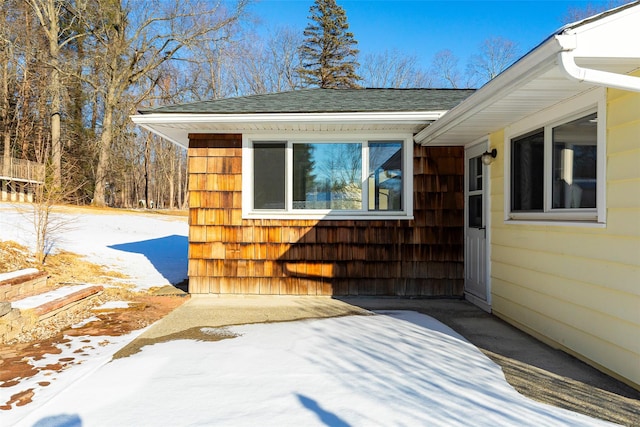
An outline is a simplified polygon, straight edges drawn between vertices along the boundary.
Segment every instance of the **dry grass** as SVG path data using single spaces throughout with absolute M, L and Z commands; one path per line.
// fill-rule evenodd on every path
M 141 292 L 132 291 L 133 285 L 125 282 L 128 276 L 116 271 L 109 270 L 102 266 L 87 261 L 80 255 L 71 252 L 63 251 L 48 255 L 44 266 L 38 265 L 34 258 L 26 247 L 12 241 L 0 241 L 0 272 L 9 272 L 27 268 L 35 268 L 48 272 L 48 287 L 52 289 L 69 284 L 87 283 L 106 286 L 101 302 L 112 300 L 125 300 L 132 299 Z
M 47 321 L 40 322 L 36 327 L 19 335 L 12 343 L 25 343 L 47 339 L 55 336 L 60 332 L 71 325 L 96 314 L 92 309 L 108 301 L 128 301 L 135 302 L 149 297 L 146 293 L 134 290 L 132 285 L 124 282 L 128 277 L 121 273 L 109 270 L 101 266 L 87 261 L 80 255 L 64 251 L 49 255 L 44 266 L 38 265 L 27 248 L 12 241 L 0 241 L 0 272 L 5 272 L 28 268 L 37 268 L 48 273 L 47 287 L 52 289 L 69 284 L 89 283 L 105 286 L 104 292 L 96 298 L 88 305 L 84 305 L 76 309 L 69 310 Z M 160 317 L 149 310 L 145 310 L 135 322 L 129 320 L 123 328 L 131 330 L 146 326 Z M 167 302 L 156 302 L 157 306 Z
M 0 272 L 9 272 L 19 270 L 21 269 L 34 267 L 35 263 L 35 258 L 32 257 L 27 248 L 12 241 L 0 241 Z
M 42 322 L 35 328 L 22 334 L 14 341 L 24 343 L 44 340 L 54 337 L 70 325 L 94 315 L 93 308 L 109 301 L 128 301 L 137 306 L 142 302 L 143 311 L 130 309 L 118 310 L 125 318 L 118 325 L 114 334 L 123 333 L 146 326 L 155 321 L 184 301 L 180 298 L 158 297 L 149 294 L 155 290 L 139 291 L 128 281 L 129 277 L 124 274 L 87 261 L 82 255 L 66 251 L 57 251 L 46 256 L 44 265 L 40 265 L 28 248 L 13 241 L 0 241 L 0 273 L 14 271 L 27 268 L 35 268 L 48 274 L 47 287 L 53 289 L 66 285 L 86 283 L 105 286 L 104 292 L 92 300 L 90 304 L 76 310 L 71 310 L 57 317 L 52 322 Z M 107 208 L 68 206 L 56 206 L 55 211 L 76 214 L 132 214 L 149 215 L 150 213 L 162 215 L 174 215 L 178 221 L 185 221 L 186 212 L 183 217 L 179 212 L 130 210 Z M 126 318 L 127 313 L 135 311 L 133 319 Z M 100 318 L 107 318 L 113 314 L 101 313 Z M 112 327 L 111 323 L 103 321 L 105 328 Z
M 107 285 L 117 285 L 129 287 L 121 282 L 128 277 L 121 273 L 109 270 L 103 267 L 84 260 L 83 256 L 71 252 L 63 251 L 48 255 L 44 266 L 37 265 L 36 261 L 27 248 L 13 241 L 0 241 L 0 271 L 7 272 L 27 268 L 35 268 L 46 271 L 49 275 L 49 281 L 53 287 L 66 283 L 87 283 Z
M 62 205 L 58 205 L 54 208 L 56 211 L 82 213 L 98 214 L 111 214 L 115 215 L 120 214 L 125 214 L 154 215 L 165 216 L 188 217 L 188 209 L 146 209 L 124 208 L 99 207 L 93 206 Z

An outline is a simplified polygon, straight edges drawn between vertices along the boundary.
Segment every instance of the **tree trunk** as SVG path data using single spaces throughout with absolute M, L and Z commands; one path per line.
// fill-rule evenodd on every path
M 11 155 L 9 116 L 8 81 L 9 80 L 8 73 L 8 57 L 2 69 L 2 97 L 1 102 L 2 107 L 0 109 L 1 112 L 0 119 L 3 125 L 3 145 L 4 149 L 3 158 L 5 174 L 9 170 Z
M 61 186 L 61 157 L 62 153 L 61 144 L 61 109 L 62 85 L 60 73 L 58 69 L 60 62 L 60 54 L 59 35 L 60 31 L 59 18 L 56 0 L 49 0 L 43 5 L 43 9 L 44 14 L 48 19 L 49 28 L 45 30 L 49 44 L 49 52 L 51 64 L 51 69 L 49 86 L 49 90 L 51 94 L 50 115 L 51 149 L 51 156 L 53 176 L 53 184 L 56 188 Z
M 57 69 L 52 69 L 50 89 L 52 93 L 51 106 L 51 137 L 52 157 L 53 185 L 56 187 L 60 187 L 62 182 L 61 177 L 61 159 L 62 155 L 61 140 L 61 86 L 60 75 Z
M 103 121 L 103 131 L 100 140 L 100 148 L 98 162 L 96 169 L 95 187 L 94 192 L 93 205 L 101 207 L 105 206 L 105 196 L 107 169 L 109 165 L 110 152 L 112 141 L 113 109 L 108 101 L 105 106 L 105 111 Z

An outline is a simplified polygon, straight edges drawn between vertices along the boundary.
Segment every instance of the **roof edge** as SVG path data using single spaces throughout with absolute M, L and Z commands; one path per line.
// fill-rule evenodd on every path
M 439 120 L 417 133 L 414 138 L 415 142 L 426 145 L 453 127 L 458 121 L 463 120 L 471 116 L 477 111 L 489 105 L 521 85 L 529 79 L 541 74 L 554 65 L 561 46 L 556 37 L 552 36 L 532 51 L 522 57 L 515 63 L 452 109 Z
M 267 122 L 346 122 L 369 121 L 412 121 L 421 122 L 437 120 L 445 114 L 448 110 L 435 110 L 431 111 L 371 112 L 319 113 L 238 113 L 219 114 L 205 113 L 200 114 L 186 113 L 153 113 L 129 116 L 135 124 L 190 123 L 212 122 L 225 123 L 237 123 L 251 121 L 256 123 Z
M 558 65 L 569 79 L 584 80 L 585 69 L 578 69 L 580 76 L 572 76 L 565 67 L 567 60 L 559 54 L 573 48 L 566 45 L 566 34 L 573 34 L 581 32 L 595 25 L 599 25 L 605 20 L 620 13 L 635 13 L 626 11 L 640 6 L 640 0 L 635 1 L 567 25 L 562 27 L 477 91 L 452 109 L 439 120 L 423 129 L 415 135 L 414 140 L 423 145 L 428 145 L 462 121 L 466 120 L 476 112 L 489 106 L 507 94 L 554 66 Z M 612 73 L 604 73 L 593 70 L 586 70 L 599 81 L 594 84 L 603 85 L 600 80 L 608 82 L 621 80 L 620 76 L 611 76 Z M 624 79 L 625 88 L 638 86 L 637 78 Z

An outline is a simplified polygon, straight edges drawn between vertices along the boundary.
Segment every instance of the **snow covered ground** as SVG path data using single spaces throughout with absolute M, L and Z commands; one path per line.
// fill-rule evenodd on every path
M 607 425 L 601 421 L 532 401 L 519 394 L 507 384 L 499 367 L 458 334 L 430 317 L 413 312 L 387 312 L 372 316 L 352 316 L 328 319 L 239 326 L 225 329 L 236 338 L 213 342 L 181 340 L 144 347 L 140 353 L 105 364 L 58 393 L 42 406 L 8 414 L 25 416 L 18 424 L 26 426 L 167 426 L 171 425 L 228 426 L 547 426 Z
M 412 312 L 382 312 L 372 316 L 354 316 L 316 320 L 235 326 L 224 331 L 236 337 L 214 342 L 179 340 L 143 347 L 142 351 L 126 358 L 111 360 L 113 354 L 144 331 L 118 337 L 71 337 L 59 346 L 61 353 L 34 362 L 41 366 L 54 365 L 64 358 L 74 358 L 74 364 L 61 372 L 45 371 L 20 383 L 20 390 L 35 389 L 33 403 L 0 412 L 0 426 L 172 426 L 176 425 L 269 426 L 503 426 L 527 426 L 606 425 L 601 421 L 529 400 L 519 394 L 506 382 L 501 369 L 457 333 L 428 316 Z M 139 214 L 81 214 L 73 218 L 73 227 L 57 239 L 54 246 L 88 256 L 89 260 L 128 273 L 139 288 L 178 282 L 186 277 L 186 220 Z M 29 244 L 23 218 L 12 206 L 0 204 L 0 239 Z M 15 387 L 0 387 L 0 402 L 7 402 L 16 392 Z
M 133 213 L 105 213 L 106 211 L 76 210 L 65 209 L 62 213 L 56 213 L 51 222 L 64 225 L 59 231 L 52 234 L 51 251 L 66 250 L 86 256 L 88 261 L 106 266 L 111 269 L 125 273 L 131 277 L 130 282 L 139 289 L 178 283 L 187 278 L 188 223 L 186 217 L 164 216 L 155 214 Z M 12 240 L 29 247 L 34 248 L 33 226 L 30 222 L 30 204 L 18 204 L 0 203 L 0 240 Z

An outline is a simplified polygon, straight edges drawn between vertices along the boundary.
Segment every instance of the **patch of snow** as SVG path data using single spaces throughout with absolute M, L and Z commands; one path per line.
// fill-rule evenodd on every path
M 543 425 L 586 426 L 609 425 L 605 422 L 528 399 L 516 392 L 506 381 L 500 368 L 461 336 L 434 319 L 418 313 L 397 311 L 371 316 L 352 316 L 328 319 L 238 326 L 228 328 L 238 338 L 214 342 L 190 340 L 173 341 L 144 347 L 140 353 L 104 364 L 39 407 L 31 405 L 8 412 L 9 421 L 20 421 L 21 425 L 44 425 L 62 419 L 93 426 L 178 424 L 185 425 L 279 426 L 288 425 L 321 426 L 377 426 L 400 425 L 457 426 L 539 426 Z
M 34 308 L 59 298 L 62 298 L 75 292 L 95 285 L 85 284 L 82 285 L 71 285 L 65 286 L 40 294 L 12 302 L 12 307 L 20 309 L 29 309 Z
M 97 307 L 94 307 L 93 310 L 97 311 L 101 310 L 116 309 L 125 309 L 129 307 L 130 302 L 126 301 L 108 301 L 103 304 Z
M 82 320 L 82 321 L 72 325 L 71 327 L 75 329 L 80 328 L 86 325 L 95 321 L 101 321 L 99 320 L 101 319 L 96 316 L 92 316 Z
M 19 270 L 11 272 L 1 273 L 0 274 L 0 282 L 32 274 L 38 273 L 39 271 L 38 269 L 34 268 L 27 268 L 25 269 Z

